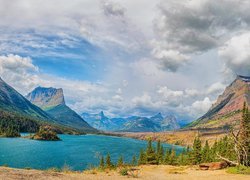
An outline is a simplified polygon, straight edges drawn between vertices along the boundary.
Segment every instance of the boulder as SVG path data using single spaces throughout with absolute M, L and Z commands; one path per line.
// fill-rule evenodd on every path
M 216 162 L 208 163 L 204 163 L 199 165 L 200 170 L 217 170 L 226 168 L 228 165 L 225 161 L 221 161 L 223 162 Z

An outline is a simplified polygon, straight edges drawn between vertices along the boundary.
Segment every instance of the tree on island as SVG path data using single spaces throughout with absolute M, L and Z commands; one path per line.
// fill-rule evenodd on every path
M 54 129 L 50 126 L 41 126 L 38 132 L 36 133 L 35 134 L 35 135 L 31 137 L 31 139 L 38 140 L 53 141 L 59 141 L 60 139 L 57 135 L 57 134 Z

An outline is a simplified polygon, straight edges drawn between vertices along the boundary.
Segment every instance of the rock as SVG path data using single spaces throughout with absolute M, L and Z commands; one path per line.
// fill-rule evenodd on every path
M 225 161 L 221 161 L 223 162 L 216 162 L 208 163 L 204 163 L 199 165 L 200 170 L 217 170 L 226 168 L 228 165 Z

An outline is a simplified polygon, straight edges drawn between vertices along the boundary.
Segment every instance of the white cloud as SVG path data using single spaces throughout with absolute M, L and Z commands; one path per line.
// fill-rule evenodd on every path
M 219 50 L 219 54 L 225 63 L 226 67 L 227 67 L 232 70 L 233 70 L 233 72 L 243 75 L 250 75 L 250 33 L 248 32 L 241 34 L 233 37 L 222 46 Z
M 190 111 L 195 114 L 197 115 L 197 114 L 201 116 L 202 115 L 207 112 L 212 105 L 214 103 L 207 97 L 205 97 L 204 100 L 200 101 L 195 101 L 191 106 L 191 107 Z
M 85 111 L 91 112 L 105 110 L 110 114 L 133 113 L 148 111 L 174 112 L 188 116 L 196 117 L 207 109 L 208 105 L 222 92 L 226 84 L 219 75 L 220 65 L 213 63 L 216 61 L 209 50 L 213 48 L 216 55 L 219 47 L 219 56 L 224 59 L 224 74 L 231 75 L 235 71 L 239 73 L 249 72 L 249 33 L 244 33 L 249 29 L 250 19 L 249 2 L 236 0 L 211 1 L 207 0 L 185 0 L 181 1 L 171 0 L 165 1 L 137 0 L 127 0 L 107 1 L 91 0 L 87 1 L 77 0 L 73 1 L 61 0 L 48 1 L 40 0 L 18 0 L 8 1 L 0 0 L 0 52 L 6 54 L 23 54 L 28 57 L 15 56 L 15 55 L 1 56 L 0 73 L 5 80 L 24 94 L 31 90 L 38 85 L 44 86 L 63 87 L 66 99 L 70 106 L 80 112 Z M 80 40 L 86 40 L 108 57 L 102 65 L 109 67 L 103 75 L 101 83 L 86 81 L 70 80 L 66 78 L 61 78 L 51 74 L 43 74 L 43 70 L 34 65 L 30 57 L 35 61 L 37 57 L 46 55 L 50 57 L 56 56 L 70 59 L 79 58 L 78 54 L 63 51 L 59 53 L 54 51 L 55 49 L 72 48 L 82 48 Z M 101 60 L 107 57 L 101 56 Z M 197 63 L 196 57 L 201 63 Z M 154 6 L 159 3 L 158 8 Z M 142 7 L 138 12 L 138 7 Z M 200 55 L 205 52 L 204 56 Z
M 221 93 L 225 88 L 225 84 L 222 84 L 221 82 L 217 82 L 213 84 L 209 87 L 208 88 L 206 92 L 208 94 Z
M 26 91 L 33 86 L 38 82 L 38 76 L 33 73 L 35 73 L 39 71 L 38 67 L 32 64 L 32 60 L 28 57 L 23 57 L 16 55 L 15 55 L 9 54 L 11 55 L 4 56 L 0 56 L 0 76 L 4 79 L 8 80 L 8 81 L 12 86 L 17 87 L 21 87 L 18 89 L 22 92 Z

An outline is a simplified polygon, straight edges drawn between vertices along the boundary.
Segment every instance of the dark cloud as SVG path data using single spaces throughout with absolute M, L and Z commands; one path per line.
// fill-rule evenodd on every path
M 112 16 L 123 17 L 125 14 L 125 8 L 121 6 L 122 5 L 109 1 L 104 1 L 103 4 L 103 8 L 104 14 L 108 16 Z
M 250 12 L 248 7 L 250 7 L 250 1 L 230 0 L 213 1 L 207 0 L 195 0 L 177 1 L 173 0 L 171 1 L 163 2 L 158 6 L 160 13 L 154 22 L 154 28 L 158 47 L 157 48 L 163 51 L 171 51 L 169 50 L 179 51 L 179 55 L 188 55 L 196 53 L 201 53 L 221 46 L 226 41 L 233 36 L 235 32 L 250 28 Z M 171 61 L 169 57 L 164 58 L 160 58 L 163 65 L 166 69 L 174 71 L 185 62 L 182 60 Z

